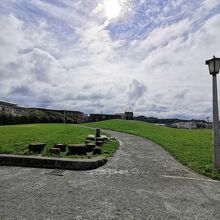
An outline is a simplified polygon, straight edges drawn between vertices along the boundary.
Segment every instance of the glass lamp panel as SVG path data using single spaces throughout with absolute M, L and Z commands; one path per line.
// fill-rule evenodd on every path
M 214 60 L 212 60 L 214 59 L 210 60 L 208 66 L 209 64 L 209 68 L 210 74 L 214 74 L 215 72 L 214 64 Z
M 220 59 L 216 59 L 215 62 L 215 73 L 219 73 L 220 63 Z

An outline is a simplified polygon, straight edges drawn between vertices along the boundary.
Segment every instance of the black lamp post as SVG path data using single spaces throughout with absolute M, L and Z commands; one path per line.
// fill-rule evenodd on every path
M 214 55 L 213 58 L 209 60 L 206 61 L 206 65 L 210 66 L 209 67 L 209 71 L 212 76 L 213 82 L 212 80 L 213 88 L 213 143 L 214 147 L 213 154 L 213 158 L 214 168 L 218 170 L 220 170 L 220 142 L 219 123 L 218 102 L 217 83 L 216 75 L 219 73 L 220 65 L 220 58 L 216 58 Z

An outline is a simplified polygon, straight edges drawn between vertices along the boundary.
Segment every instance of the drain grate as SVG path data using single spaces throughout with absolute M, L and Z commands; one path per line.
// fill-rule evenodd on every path
M 63 176 L 65 171 L 67 170 L 54 169 L 56 170 L 53 170 L 47 173 L 44 174 L 49 175 Z

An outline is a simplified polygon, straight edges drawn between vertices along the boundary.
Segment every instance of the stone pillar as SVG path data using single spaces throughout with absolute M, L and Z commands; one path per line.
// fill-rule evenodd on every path
M 218 98 L 217 87 L 217 83 L 216 74 L 214 74 L 212 75 L 213 79 L 213 142 L 214 148 L 213 152 L 214 156 L 213 155 L 214 168 L 220 170 L 220 142 L 219 125 L 219 121 L 218 104 Z
M 100 128 L 97 128 L 96 131 L 96 137 L 101 137 L 101 132 Z

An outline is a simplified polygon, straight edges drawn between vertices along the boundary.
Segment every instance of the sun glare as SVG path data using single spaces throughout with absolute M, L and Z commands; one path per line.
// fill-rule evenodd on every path
M 108 19 L 109 20 L 110 20 L 119 16 L 122 9 L 121 1 L 119 0 L 105 0 L 104 3 L 104 8 L 106 16 Z

